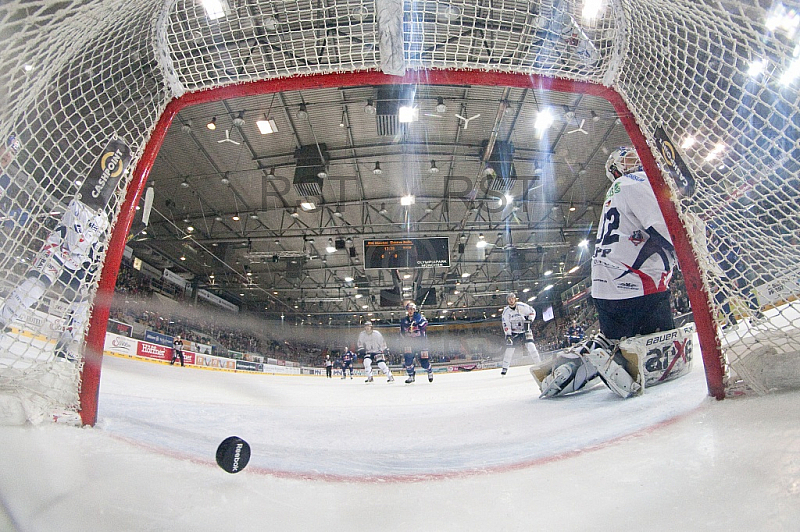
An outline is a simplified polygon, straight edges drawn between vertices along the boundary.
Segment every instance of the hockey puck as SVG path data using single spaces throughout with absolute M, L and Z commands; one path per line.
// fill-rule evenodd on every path
M 218 447 L 216 453 L 216 462 L 222 469 L 229 473 L 237 473 L 245 468 L 250 458 L 250 447 L 248 443 L 238 436 L 231 436 L 222 441 Z

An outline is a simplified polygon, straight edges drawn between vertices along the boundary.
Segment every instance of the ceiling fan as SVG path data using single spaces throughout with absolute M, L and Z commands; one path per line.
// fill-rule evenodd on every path
M 456 114 L 455 116 L 464 122 L 464 130 L 468 129 L 468 126 L 469 122 L 481 116 L 480 114 L 475 115 L 469 118 L 466 118 L 460 115 Z
M 221 143 L 228 142 L 239 146 L 240 142 L 231 139 L 230 136 L 230 130 L 226 129 L 225 132 L 225 138 L 217 141 L 219 143 Z
M 567 132 L 566 134 L 571 134 L 576 132 L 580 132 L 586 135 L 588 135 L 588 131 L 584 130 L 583 127 L 585 123 L 585 119 L 582 119 L 578 128 Z

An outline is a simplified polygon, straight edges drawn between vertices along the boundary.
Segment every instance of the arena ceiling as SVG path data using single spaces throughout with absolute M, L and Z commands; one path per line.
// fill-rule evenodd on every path
M 300 321 L 331 323 L 400 317 L 400 305 L 381 306 L 381 294 L 418 300 L 429 319 L 481 319 L 497 312 L 511 289 L 536 305 L 582 289 L 589 270 L 588 260 L 608 182 L 603 171 L 610 150 L 630 142 L 610 102 L 592 95 L 498 86 L 411 84 L 315 88 L 244 97 L 186 107 L 174 118 L 148 179 L 155 195 L 148 228 L 135 227 L 128 244 L 137 256 L 158 269 L 167 268 L 201 288 L 253 312 Z M 447 237 L 450 267 L 374 269 L 364 263 L 364 240 Z M 403 106 L 412 108 L 413 122 L 400 122 L 398 114 Z M 256 124 L 261 119 L 276 130 L 263 135 Z M 553 121 L 549 127 L 536 127 L 548 113 Z M 402 206 L 401 197 L 412 195 L 415 203 Z

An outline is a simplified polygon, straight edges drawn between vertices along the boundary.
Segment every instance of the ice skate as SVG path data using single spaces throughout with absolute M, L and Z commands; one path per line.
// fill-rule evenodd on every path
M 393 376 L 391 375 L 390 375 L 387 380 L 387 383 L 393 383 L 395 380 Z
M 406 384 L 414 383 L 415 381 L 415 376 L 411 375 L 413 376 L 409 376 L 405 381 Z
M 373 382 L 373 378 L 374 377 L 370 376 L 364 381 L 367 383 L 371 383 Z
M 502 368 L 501 372 L 501 376 L 505 376 L 507 373 L 507 368 Z
M 433 374 L 432 372 L 428 372 L 428 380 L 429 382 L 433 382 Z

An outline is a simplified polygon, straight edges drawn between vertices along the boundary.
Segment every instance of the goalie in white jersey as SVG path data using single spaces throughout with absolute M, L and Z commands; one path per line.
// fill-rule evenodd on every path
M 506 375 L 517 346 L 524 344 L 529 355 L 533 358 L 535 363 L 540 362 L 540 356 L 533 340 L 532 323 L 536 316 L 536 311 L 530 306 L 525 303 L 518 301 L 515 293 L 511 292 L 507 296 L 507 304 L 502 313 L 502 324 L 507 346 L 503 357 L 501 375 Z
M 592 294 L 598 314 L 601 332 L 569 352 L 568 360 L 556 361 L 551 373 L 541 381 L 542 396 L 547 397 L 578 390 L 597 375 L 616 393 L 625 398 L 643 392 L 643 382 L 631 375 L 639 373 L 621 356 L 618 346 L 620 339 L 674 329 L 668 285 L 675 265 L 674 248 L 654 193 L 635 150 L 626 146 L 613 151 L 606 164 L 606 173 L 612 184 L 606 195 L 597 234 L 592 262 Z

